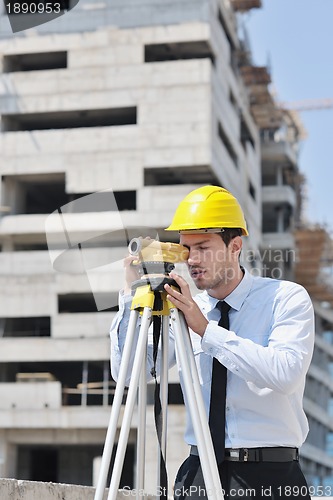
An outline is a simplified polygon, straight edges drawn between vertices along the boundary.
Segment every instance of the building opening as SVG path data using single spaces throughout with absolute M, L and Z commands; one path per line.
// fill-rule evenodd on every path
M 31 449 L 31 470 L 30 472 L 32 481 L 53 482 L 57 482 L 58 472 L 58 452 L 56 449 L 44 448 L 38 449 Z
M 93 467 L 94 459 L 98 456 L 102 456 L 103 450 L 103 446 L 82 444 L 75 446 L 58 444 L 60 445 L 32 445 L 34 446 L 23 445 L 18 447 L 17 469 L 16 476 L 22 479 L 34 481 L 49 482 L 87 486 L 93 486 Z M 129 443 L 126 451 L 123 469 L 120 482 L 120 488 L 134 488 L 134 469 L 135 449 L 134 444 Z M 116 448 L 115 446 L 112 456 L 107 484 L 110 484 L 111 476 Z

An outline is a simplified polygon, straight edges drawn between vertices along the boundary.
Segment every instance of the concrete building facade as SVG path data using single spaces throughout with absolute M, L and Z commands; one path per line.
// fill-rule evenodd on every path
M 109 372 L 109 326 L 116 310 L 117 294 L 122 284 L 122 266 L 104 266 L 109 247 L 118 248 L 117 259 L 124 250 L 125 237 L 143 231 L 157 232 L 163 240 L 171 237 L 163 233 L 179 201 L 196 186 L 209 183 L 225 186 L 239 199 L 245 211 L 250 234 L 243 251 L 244 265 L 256 272 L 272 273 L 272 260 L 267 250 L 282 251 L 284 257 L 279 261 L 280 277 L 293 275 L 285 257 L 294 247 L 292 218 L 297 216 L 297 190 L 293 180 L 298 172 L 296 146 L 299 138 L 279 135 L 283 127 L 289 134 L 295 122 L 270 102 L 259 100 L 263 90 L 269 97 L 267 76 L 255 68 L 238 33 L 237 17 L 244 10 L 260 6 L 260 1 L 189 0 L 123 0 L 96 2 L 82 0 L 74 9 L 58 19 L 28 31 L 13 35 L 4 12 L 0 18 L 0 116 L 1 120 L 0 215 L 0 332 L 0 457 L 3 477 L 92 485 L 104 442 L 115 387 Z M 171 479 L 188 451 L 183 441 L 185 414 L 179 393 L 177 369 L 170 379 L 169 427 L 173 436 L 167 453 Z M 91 244 L 86 253 L 94 261 L 88 273 L 54 264 L 66 249 L 88 240 Z M 333 460 L 321 444 L 303 452 L 313 479 L 320 468 L 328 475 L 333 468 Z M 137 419 L 134 415 L 121 485 L 133 487 Z M 156 440 L 150 404 L 147 425 L 151 444 L 147 450 L 147 490 L 156 478 Z

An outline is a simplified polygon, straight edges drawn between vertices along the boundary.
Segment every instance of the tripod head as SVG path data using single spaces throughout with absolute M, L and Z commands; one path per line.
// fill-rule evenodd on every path
M 136 266 L 141 279 L 132 283 L 132 288 L 136 288 L 145 284 L 150 284 L 153 290 L 159 291 L 163 290 L 164 283 L 168 283 L 177 286 L 176 282 L 169 277 L 169 273 L 174 269 L 176 263 L 186 262 L 188 258 L 189 252 L 187 248 L 179 244 L 167 242 L 167 243 L 156 240 L 143 238 L 133 238 L 130 242 L 128 248 L 131 255 L 137 256 L 137 260 L 133 261 L 132 265 Z
M 189 252 L 187 248 L 179 244 L 167 242 L 167 243 L 156 240 L 140 238 L 133 238 L 129 244 L 129 251 L 131 255 L 138 257 L 138 260 L 134 261 L 133 264 L 142 267 L 138 270 L 140 274 L 169 274 L 174 268 L 176 263 L 186 262 L 188 258 Z
M 179 288 L 178 284 L 168 275 L 174 268 L 176 263 L 186 262 L 189 252 L 187 248 L 181 245 L 173 243 L 166 243 L 151 239 L 145 238 L 134 238 L 130 242 L 128 247 L 130 254 L 138 258 L 131 263 L 137 268 L 140 279 L 133 282 L 131 287 L 134 294 L 131 308 L 135 310 L 137 307 L 142 315 L 145 305 L 151 307 L 154 315 L 169 315 L 169 306 L 165 298 L 164 284 L 168 283 L 171 286 Z

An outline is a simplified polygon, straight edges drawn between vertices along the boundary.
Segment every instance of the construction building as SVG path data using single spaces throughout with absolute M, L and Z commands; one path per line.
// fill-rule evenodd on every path
M 121 267 L 104 268 L 107 248 L 124 242 L 125 235 L 137 233 L 137 228 L 158 233 L 163 240 L 177 203 L 193 188 L 208 183 L 225 186 L 242 202 L 251 236 L 245 240 L 244 263 L 252 272 L 293 279 L 298 252 L 294 232 L 299 225 L 302 180 L 298 168 L 297 147 L 303 131 L 296 115 L 277 106 L 269 91 L 270 76 L 267 69 L 254 66 L 248 46 L 239 36 L 238 18 L 245 11 L 262 6 L 260 0 L 146 0 L 81 0 L 74 9 L 56 20 L 13 35 L 4 11 L 0 18 L 0 116 L 1 120 L 0 213 L 0 333 L 0 474 L 5 477 L 86 485 L 94 484 L 106 433 L 114 391 L 109 368 L 109 330 L 122 281 Z M 321 484 L 333 474 L 332 421 L 328 404 L 333 392 L 333 378 L 329 371 L 333 357 L 326 309 L 320 301 L 317 307 L 319 331 L 305 402 L 311 425 L 310 437 L 302 450 L 302 462 L 310 484 Z M 185 417 L 176 369 L 171 375 L 168 420 L 172 435 L 168 452 L 168 468 L 171 479 L 189 450 L 183 441 Z M 55 263 L 67 248 L 88 241 L 93 242 L 87 251 L 94 261 L 88 272 Z M 134 416 L 121 485 L 133 487 L 137 420 Z M 147 491 L 156 479 L 156 438 L 147 449 Z M 155 432 L 150 404 L 147 427 L 153 437 Z M 64 225 L 59 214 L 65 214 Z
M 314 485 L 326 486 L 331 489 L 333 482 L 333 476 L 331 470 L 331 458 L 333 454 L 333 409 L 332 405 L 333 387 L 332 383 L 333 351 L 333 276 L 332 272 L 333 256 L 333 244 L 329 232 L 323 227 L 300 226 L 295 232 L 295 239 L 297 251 L 297 259 L 295 269 L 295 280 L 303 285 L 309 292 L 313 302 L 315 311 L 316 323 L 315 351 L 308 374 L 305 391 L 304 408 L 308 416 L 310 429 L 306 443 L 303 447 L 303 453 L 308 475 Z M 314 456 L 319 460 L 313 461 Z

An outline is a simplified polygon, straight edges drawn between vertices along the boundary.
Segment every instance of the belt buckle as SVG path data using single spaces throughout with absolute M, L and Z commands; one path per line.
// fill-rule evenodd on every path
M 242 449 L 229 449 L 228 451 L 228 455 L 232 461 L 247 462 L 249 458 L 249 449 L 245 448 L 240 448 Z

